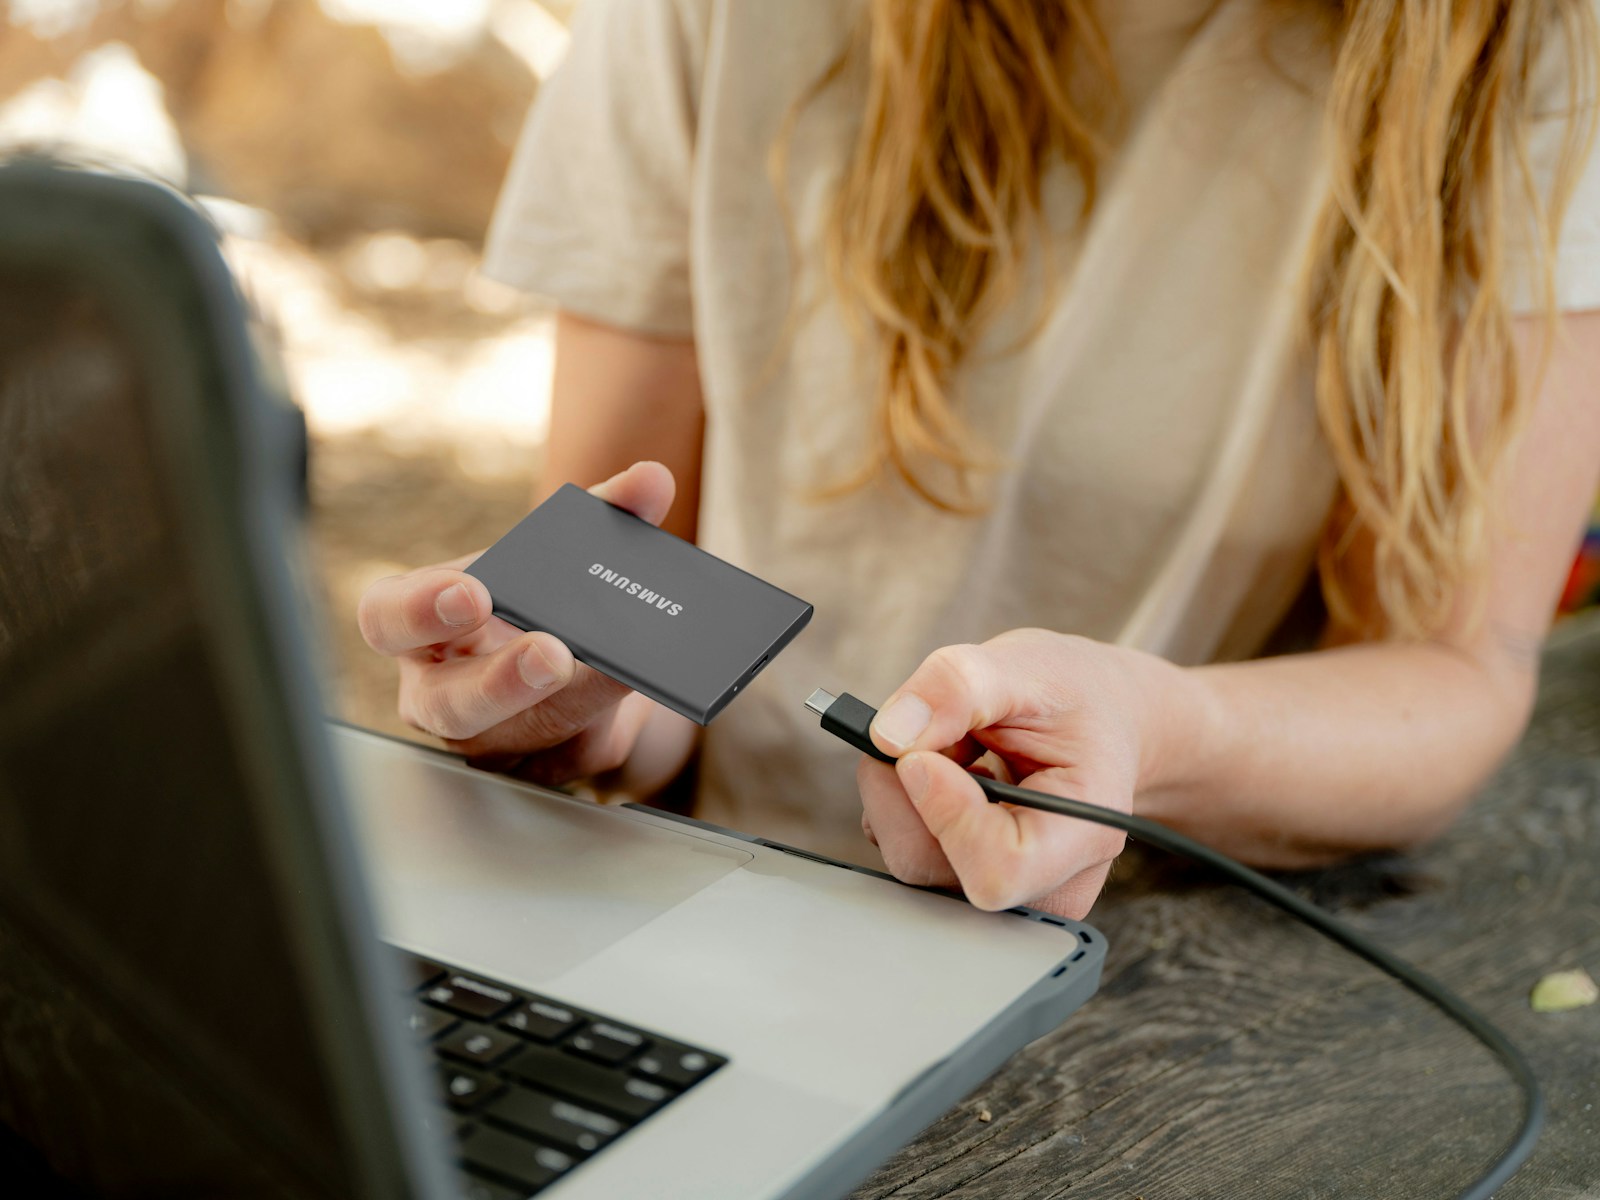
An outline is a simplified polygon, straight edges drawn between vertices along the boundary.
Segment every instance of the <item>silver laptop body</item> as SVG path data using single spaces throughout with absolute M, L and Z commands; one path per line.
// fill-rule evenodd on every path
M 471 770 L 452 758 L 340 726 L 332 736 L 357 810 L 377 896 L 379 931 L 394 944 L 723 1053 L 729 1064 L 563 1181 L 551 1194 L 583 1200 L 631 1196 L 706 1200 L 839 1195 L 1030 1040 L 1052 1029 L 1094 990 L 1104 943 L 1090 927 L 1030 913 L 985 914 L 949 897 L 906 887 L 886 877 L 637 807 L 605 807 Z

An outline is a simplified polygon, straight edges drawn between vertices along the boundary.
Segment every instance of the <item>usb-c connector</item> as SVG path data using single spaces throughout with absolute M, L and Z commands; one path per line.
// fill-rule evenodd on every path
M 848 743 L 860 751 L 883 762 L 893 764 L 895 757 L 878 748 L 870 738 L 870 724 L 876 713 L 876 709 L 848 693 L 836 696 L 819 687 L 805 702 L 807 708 L 819 716 L 824 730 Z

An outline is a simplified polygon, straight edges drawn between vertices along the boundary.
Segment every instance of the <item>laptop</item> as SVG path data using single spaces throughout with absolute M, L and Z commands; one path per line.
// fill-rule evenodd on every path
M 639 806 L 604 807 L 472 769 L 452 756 L 326 719 L 300 539 L 306 439 L 200 210 L 156 182 L 34 159 L 0 164 L 0 1122 L 72 1184 L 103 1196 L 353 1197 L 761 1200 L 840 1196 L 1032 1039 L 1054 1029 L 1095 991 L 1107 946 L 1092 927 L 1023 908 L 997 914 L 802 850 Z

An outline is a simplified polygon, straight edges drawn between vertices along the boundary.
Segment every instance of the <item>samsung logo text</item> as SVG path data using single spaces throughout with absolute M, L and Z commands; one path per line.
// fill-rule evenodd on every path
M 603 566 L 598 562 L 589 567 L 589 574 L 600 579 L 672 616 L 678 616 L 682 610 L 682 605 L 643 587 L 642 584 Z

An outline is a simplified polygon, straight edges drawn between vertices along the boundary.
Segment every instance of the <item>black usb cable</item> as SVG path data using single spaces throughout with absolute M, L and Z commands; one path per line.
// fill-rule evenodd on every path
M 991 802 L 1008 803 L 1117 828 L 1146 843 L 1203 864 L 1258 895 L 1374 965 L 1439 1009 L 1497 1056 L 1524 1092 L 1523 1118 L 1515 1136 L 1488 1169 L 1459 1195 L 1457 1200 L 1486 1200 L 1521 1167 L 1536 1145 L 1545 1119 L 1545 1099 L 1531 1067 L 1519 1050 L 1499 1029 L 1433 977 L 1390 953 L 1312 903 L 1260 873 L 1204 845 L 1149 820 L 1079 801 L 1043 793 L 975 775 L 975 780 Z M 876 709 L 848 693 L 836 696 L 818 688 L 806 701 L 806 707 L 819 715 L 823 729 L 877 760 L 892 764 L 896 760 L 873 744 L 868 731 Z

